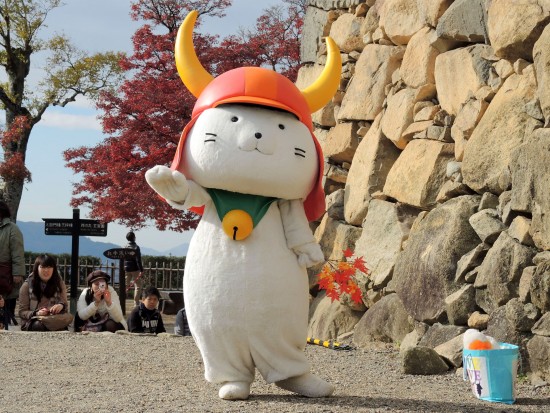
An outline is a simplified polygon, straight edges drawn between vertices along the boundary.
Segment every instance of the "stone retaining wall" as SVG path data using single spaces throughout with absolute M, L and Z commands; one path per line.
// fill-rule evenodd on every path
M 352 334 L 357 346 L 375 340 L 399 343 L 404 353 L 419 346 L 432 348 L 451 366 L 460 366 L 461 334 L 469 327 L 485 330 L 499 340 L 521 345 L 525 370 L 533 372 L 533 378 L 550 380 L 550 0 L 388 0 L 348 1 L 310 0 L 305 20 L 302 54 L 303 65 L 297 83 L 303 89 L 322 68 L 326 57 L 322 36 L 330 35 L 340 47 L 343 63 L 340 88 L 332 102 L 313 116 L 317 133 L 326 156 L 325 185 L 328 212 L 319 224 L 315 234 L 328 259 L 342 259 L 342 250 L 349 246 L 365 259 L 372 273 L 363 283 L 364 306 L 350 305 L 348 299 L 333 303 L 321 293 L 313 300 L 309 335 L 328 340 Z M 314 287 L 317 268 L 310 271 L 310 285 Z

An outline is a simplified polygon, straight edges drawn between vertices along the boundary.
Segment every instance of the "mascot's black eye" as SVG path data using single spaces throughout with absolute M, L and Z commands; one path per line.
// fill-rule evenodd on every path
M 238 117 L 233 116 L 231 119 L 232 122 L 237 122 L 238 121 Z
M 286 127 L 282 124 L 280 124 L 278 125 L 279 129 L 284 130 L 285 128 Z

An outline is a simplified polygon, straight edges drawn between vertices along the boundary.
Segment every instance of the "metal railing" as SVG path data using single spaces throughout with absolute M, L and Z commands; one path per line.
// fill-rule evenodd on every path
M 154 286 L 161 290 L 183 290 L 183 284 L 184 268 L 178 263 L 168 262 L 149 262 L 143 263 L 144 271 L 142 276 L 143 280 L 143 286 Z M 79 265 L 78 270 L 79 274 L 78 279 L 78 288 L 87 288 L 86 278 L 88 274 L 95 270 L 101 270 L 110 275 L 112 285 L 116 288 L 119 282 L 119 260 L 109 260 L 97 262 L 86 260 L 79 260 Z M 70 259 L 62 259 L 57 262 L 58 271 L 66 284 L 70 286 L 71 274 L 71 264 Z M 30 260 L 26 264 L 27 275 L 32 272 L 34 261 Z

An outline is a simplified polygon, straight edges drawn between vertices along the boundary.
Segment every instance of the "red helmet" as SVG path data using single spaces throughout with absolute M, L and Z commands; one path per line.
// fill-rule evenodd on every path
M 305 124 L 310 132 L 316 148 L 319 168 L 315 184 L 304 201 L 304 208 L 309 221 L 317 220 L 325 211 L 325 195 L 322 186 L 324 159 L 320 145 L 312 131 L 313 130 L 310 109 L 306 100 L 301 92 L 292 82 L 282 75 L 269 69 L 254 67 L 241 67 L 224 73 L 211 81 L 204 89 L 200 95 L 194 107 L 191 120 L 183 130 L 177 150 L 171 168 L 183 172 L 183 152 L 185 141 L 190 130 L 199 116 L 207 109 L 230 103 L 247 103 L 262 106 L 271 107 L 287 111 L 297 116 L 300 121 Z

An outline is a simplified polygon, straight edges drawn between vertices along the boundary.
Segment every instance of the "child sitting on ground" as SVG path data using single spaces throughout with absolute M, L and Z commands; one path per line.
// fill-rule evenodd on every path
M 128 318 L 128 330 L 132 333 L 151 333 L 156 334 L 166 332 L 161 315 L 157 308 L 160 298 L 160 293 L 158 289 L 154 287 L 149 287 L 142 291 L 140 304 L 133 309 Z

